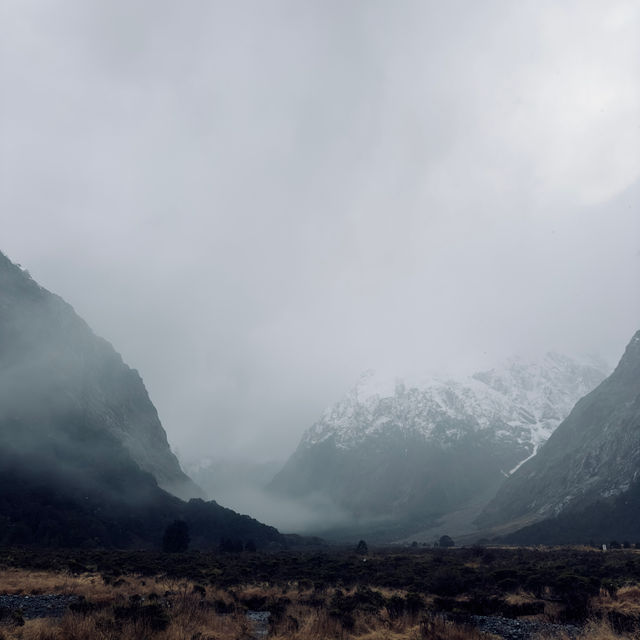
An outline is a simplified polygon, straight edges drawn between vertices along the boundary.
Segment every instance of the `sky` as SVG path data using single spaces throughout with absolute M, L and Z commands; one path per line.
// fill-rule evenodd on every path
M 40 284 L 60 295 L 142 375 L 174 449 L 184 461 L 205 458 L 286 459 L 305 430 L 369 368 L 401 375 L 420 370 L 473 371 L 513 354 L 536 354 L 551 348 L 571 354 L 598 353 L 614 365 L 640 321 L 640 4 L 634 0 L 484 0 L 419 1 L 301 0 L 62 0 L 58 2 L 3 0 L 0 6 L 0 250 L 29 270 Z

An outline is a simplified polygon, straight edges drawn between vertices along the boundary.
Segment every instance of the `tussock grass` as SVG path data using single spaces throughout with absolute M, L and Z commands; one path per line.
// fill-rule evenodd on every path
M 244 613 L 251 602 L 259 602 L 272 613 L 269 638 L 274 640 L 487 640 L 492 636 L 430 616 L 425 612 L 394 615 L 381 604 L 378 610 L 335 611 L 330 607 L 337 593 L 347 601 L 361 593 L 355 588 L 343 590 L 329 588 L 321 599 L 321 607 L 307 602 L 315 593 L 310 589 L 299 591 L 297 586 L 245 585 L 232 589 L 204 586 L 192 581 L 170 579 L 165 576 L 149 577 L 130 576 L 107 584 L 96 574 L 73 575 L 61 573 L 13 570 L 1 572 L 0 590 L 18 595 L 50 593 L 83 595 L 92 606 L 84 613 L 68 613 L 61 618 L 27 620 L 22 626 L 0 626 L 0 640 L 248 640 L 253 637 L 252 625 Z M 383 599 L 406 597 L 406 591 L 386 589 L 373 593 Z M 215 602 L 234 608 L 233 613 L 217 613 Z
M 157 588 L 176 586 L 177 582 L 159 578 L 151 581 L 140 576 L 130 575 L 120 578 L 111 584 L 106 583 L 102 575 L 98 573 L 73 574 L 68 572 L 38 571 L 16 568 L 0 570 L 0 593 L 14 595 L 67 594 L 79 595 L 88 598 L 101 598 L 110 599 L 115 593 L 125 597 L 135 594 L 147 595 Z
M 23 569 L 13 568 L 0 571 L 0 593 L 16 595 L 50 593 L 61 594 L 76 593 L 82 580 L 75 578 L 69 574 L 41 571 L 32 571 Z
M 534 594 L 522 590 L 518 590 L 517 592 L 507 594 L 505 597 L 505 600 L 508 604 L 515 605 L 523 604 L 538 600 Z
M 640 586 L 634 585 L 619 588 L 613 596 L 602 590 L 598 598 L 594 599 L 594 609 L 601 613 L 616 612 L 628 616 L 637 617 L 640 621 Z
M 604 554 L 597 551 L 480 548 L 402 552 L 396 550 L 370 554 L 366 562 L 351 552 L 236 554 L 193 553 L 169 555 L 152 552 L 56 551 L 0 550 L 0 593 L 19 595 L 59 594 L 84 596 L 87 604 L 59 619 L 27 620 L 24 625 L 6 616 L 0 623 L 0 640 L 250 640 L 253 629 L 245 614 L 247 609 L 270 611 L 269 640 L 487 640 L 492 636 L 446 620 L 444 616 L 485 615 L 524 616 L 547 622 L 582 624 L 589 615 L 598 621 L 586 627 L 580 640 L 639 640 L 640 632 L 635 625 L 640 618 L 640 555 L 623 551 Z

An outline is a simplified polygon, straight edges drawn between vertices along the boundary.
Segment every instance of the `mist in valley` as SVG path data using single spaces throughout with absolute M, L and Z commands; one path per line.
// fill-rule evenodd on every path
M 203 467 L 184 465 L 185 470 L 204 491 L 209 498 L 216 501 L 241 513 L 248 513 L 262 522 L 276 527 L 282 531 L 301 534 L 316 535 L 356 524 L 351 515 L 340 508 L 326 495 L 319 492 L 302 500 L 296 500 L 279 495 L 269 490 L 268 485 L 284 464 L 285 460 L 281 460 L 258 464 L 249 460 L 221 460 L 207 460 L 207 466 Z

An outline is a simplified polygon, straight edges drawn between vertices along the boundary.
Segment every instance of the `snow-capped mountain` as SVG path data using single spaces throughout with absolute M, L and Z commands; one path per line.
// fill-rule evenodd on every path
M 609 540 L 616 537 L 635 539 L 640 533 L 640 395 L 640 330 L 633 337 L 615 371 L 587 396 L 580 400 L 534 459 L 525 464 L 504 484 L 478 520 L 481 525 L 487 526 L 540 523 L 514 535 L 514 541 L 583 542 L 593 539 Z
M 298 448 L 270 485 L 275 491 L 300 498 L 315 493 L 327 493 L 339 507 L 348 509 L 357 517 L 428 518 L 443 514 L 488 491 L 495 491 L 502 480 L 536 452 L 570 411 L 578 399 L 593 389 L 606 375 L 605 367 L 597 361 L 579 361 L 554 353 L 549 353 L 537 362 L 515 357 L 499 367 L 456 380 L 438 376 L 422 379 L 385 379 L 369 370 L 345 397 L 327 410 L 303 436 Z
M 303 435 L 301 447 L 311 447 L 331 438 L 337 447 L 347 449 L 358 446 L 364 439 L 383 432 L 412 434 L 450 446 L 471 432 L 491 431 L 496 440 L 511 443 L 522 456 L 520 462 L 533 453 L 551 434 L 573 407 L 576 401 L 593 389 L 605 376 L 604 366 L 594 363 L 582 363 L 555 353 L 548 353 L 538 363 L 514 357 L 502 367 L 477 373 L 465 379 L 457 380 L 436 377 L 415 381 L 383 379 L 370 370 L 364 373 L 345 398 L 326 410 L 322 417 Z

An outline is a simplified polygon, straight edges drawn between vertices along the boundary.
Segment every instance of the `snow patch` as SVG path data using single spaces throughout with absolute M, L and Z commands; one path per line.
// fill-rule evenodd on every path
M 588 363 L 578 361 L 556 353 L 549 353 L 537 361 L 528 361 L 521 358 L 512 358 L 498 367 L 458 379 L 427 374 L 402 377 L 380 375 L 371 369 L 362 374 L 350 392 L 341 400 L 326 410 L 321 418 L 303 435 L 302 446 L 313 446 L 332 437 L 339 448 L 357 447 L 367 438 L 390 434 L 417 435 L 445 446 L 468 434 L 482 431 L 489 439 L 512 446 L 523 453 L 534 451 L 509 472 L 509 476 L 535 454 L 580 398 L 588 393 L 604 379 L 606 372 Z

